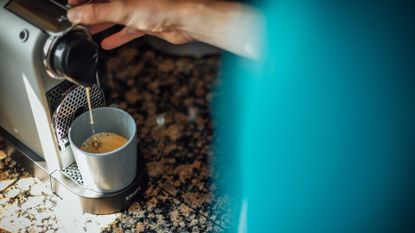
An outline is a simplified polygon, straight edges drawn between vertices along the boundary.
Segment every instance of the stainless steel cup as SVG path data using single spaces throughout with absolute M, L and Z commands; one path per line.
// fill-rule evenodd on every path
M 123 146 L 113 151 L 105 153 L 89 153 L 80 149 L 83 142 L 92 135 L 90 123 L 89 112 L 85 112 L 73 121 L 68 133 L 72 151 L 86 187 L 95 191 L 108 193 L 118 191 L 129 185 L 134 179 L 136 175 L 137 163 L 137 150 L 136 127 L 135 122 L 131 115 L 121 109 L 110 107 L 103 107 L 92 110 L 95 123 L 95 133 L 106 132 L 115 133 L 128 139 L 128 142 Z

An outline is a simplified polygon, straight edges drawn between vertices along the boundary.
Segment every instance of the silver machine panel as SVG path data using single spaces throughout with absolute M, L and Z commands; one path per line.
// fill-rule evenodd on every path
M 60 4 L 55 1 L 38 1 L 16 0 L 12 0 L 6 5 L 6 9 L 7 9 L 31 23 L 38 28 L 50 34 L 55 34 L 55 35 L 63 33 L 70 29 L 72 25 L 66 17 L 66 9 Z

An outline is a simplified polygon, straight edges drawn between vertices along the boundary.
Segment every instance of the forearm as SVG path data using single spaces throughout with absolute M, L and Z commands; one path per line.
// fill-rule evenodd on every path
M 262 34 L 263 23 L 260 14 L 250 7 L 237 3 L 216 1 L 192 2 L 182 3 L 185 5 L 181 10 L 179 26 L 184 31 L 190 35 L 195 39 L 221 48 L 245 57 L 256 58 L 260 57 L 260 38 Z

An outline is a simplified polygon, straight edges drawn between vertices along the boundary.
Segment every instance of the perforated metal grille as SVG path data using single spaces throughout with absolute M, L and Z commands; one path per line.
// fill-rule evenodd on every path
M 69 166 L 63 170 L 63 173 L 69 178 L 73 181 L 82 186 L 84 185 L 83 179 L 76 163 L 76 161 Z
M 88 110 L 87 98 L 86 97 L 85 88 L 80 86 L 76 86 L 68 92 L 58 106 L 53 114 L 52 120 L 56 135 L 57 138 L 60 145 L 64 145 L 68 142 L 67 135 L 69 129 L 71 124 L 76 117 L 80 114 Z M 92 108 L 95 108 L 105 106 L 105 100 L 103 91 L 95 84 L 91 89 L 91 100 Z
M 69 82 L 65 80 L 55 87 L 47 92 L 46 95 L 49 106 L 49 108 L 51 115 L 52 116 L 55 110 L 65 97 L 72 89 L 76 87 L 76 85 Z

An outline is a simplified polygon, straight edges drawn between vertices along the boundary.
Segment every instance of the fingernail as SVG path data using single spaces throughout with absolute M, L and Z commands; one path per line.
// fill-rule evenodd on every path
M 81 19 L 81 12 L 80 12 L 77 10 L 73 9 L 68 11 L 67 16 L 70 21 L 74 23 L 80 23 Z

